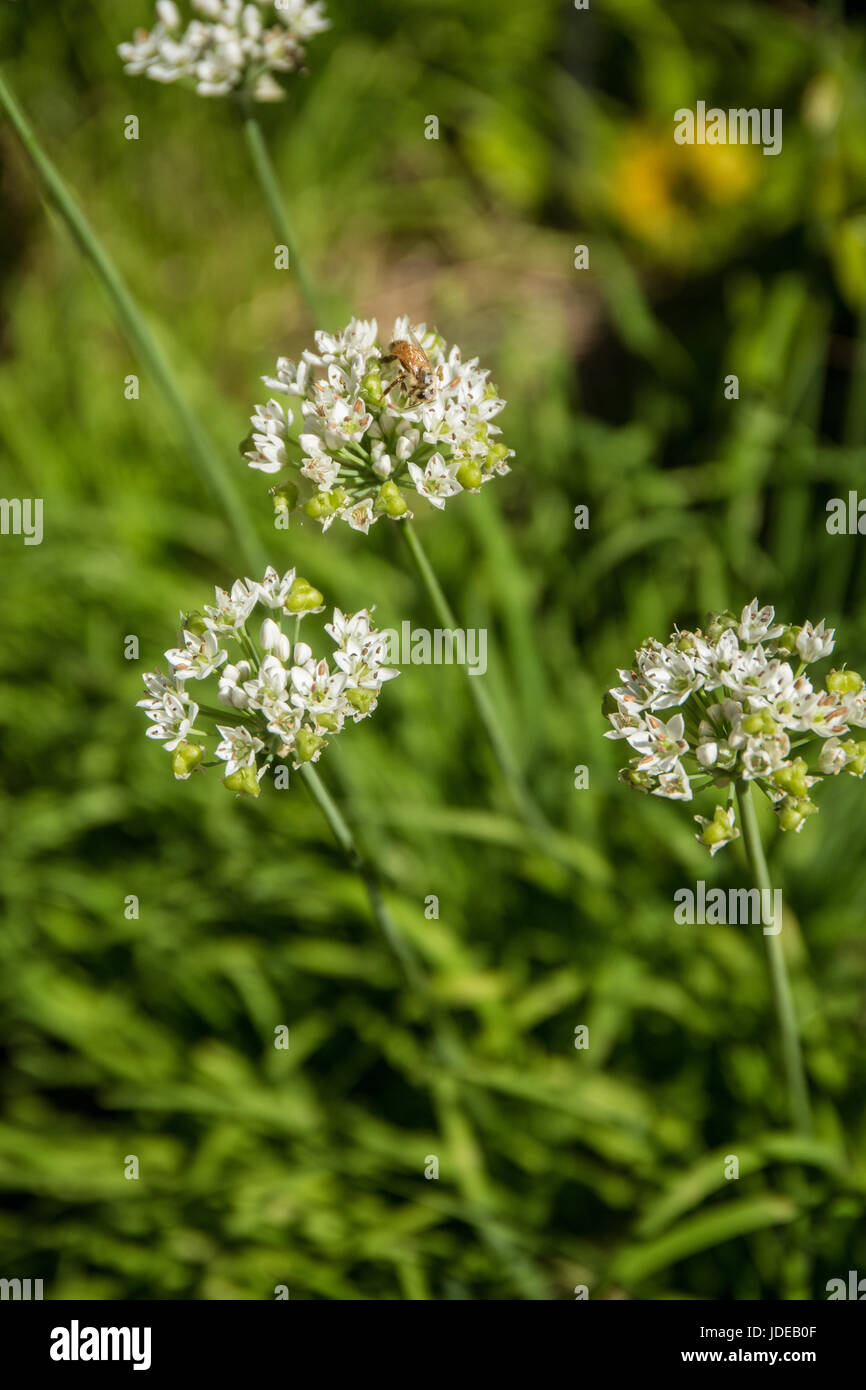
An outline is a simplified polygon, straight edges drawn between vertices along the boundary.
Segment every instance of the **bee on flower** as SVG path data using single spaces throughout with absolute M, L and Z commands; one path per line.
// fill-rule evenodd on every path
M 348 616 L 336 608 L 325 630 L 334 643 L 333 664 L 315 657 L 309 644 L 298 637 L 302 618 L 323 611 L 322 595 L 292 569 L 281 576 L 269 566 L 262 581 L 237 580 L 230 591 L 216 588 L 215 602 L 198 613 L 181 615 L 180 644 L 164 653 L 170 673 L 148 673 L 143 677 L 147 695 L 138 703 L 152 723 L 147 736 L 162 742 L 172 757 L 172 769 L 177 779 L 186 780 L 194 771 L 214 764 L 205 762 L 209 750 L 224 767 L 224 784 L 239 794 L 258 796 L 264 774 L 285 757 L 297 768 L 319 759 L 329 736 L 339 733 L 348 719 L 357 722 L 373 713 L 383 684 L 400 673 L 384 664 L 388 638 L 373 627 L 369 609 Z M 189 681 L 210 682 L 213 691 L 192 695 L 185 689 Z
M 304 351 L 298 364 L 280 357 L 275 375 L 262 378 L 274 396 L 251 416 L 252 431 L 241 447 L 250 468 L 278 477 L 270 491 L 278 514 L 299 508 L 327 529 L 336 518 L 365 534 L 380 517 L 411 519 L 407 497 L 419 496 L 441 511 L 449 498 L 463 491 L 477 492 L 490 478 L 507 473 L 513 452 L 500 442 L 500 429 L 493 421 L 506 405 L 476 359 L 464 362 L 458 347 L 449 347 L 439 334 L 398 318 L 389 337 L 379 341 L 377 322 L 353 319 L 339 334 L 315 333 L 315 350 Z M 297 398 L 296 410 L 277 397 Z
M 182 82 L 192 87 L 199 95 L 216 97 L 238 95 L 258 102 L 284 99 L 286 77 L 303 69 L 306 42 L 329 27 L 321 2 L 305 0 L 189 0 L 193 16 L 186 23 L 176 0 L 157 0 L 155 24 L 151 30 L 137 29 L 131 42 L 122 43 L 118 48 L 126 73 L 145 76 L 162 83 Z
M 636 653 L 634 669 L 619 671 L 620 684 L 608 690 L 604 711 L 612 727 L 605 737 L 625 741 L 636 754 L 620 772 L 620 779 L 636 789 L 675 800 L 690 802 L 696 792 L 712 786 L 728 790 L 729 804 L 717 806 L 712 819 L 696 816 L 700 829 L 696 838 L 714 854 L 740 835 L 732 796 L 738 784 L 756 783 L 773 803 L 781 830 L 799 832 L 817 808 L 810 791 L 824 778 L 845 771 L 861 779 L 866 771 L 866 741 L 854 738 L 851 731 L 866 728 L 866 689 L 861 675 L 847 668 L 830 670 L 822 680 L 807 669 L 834 653 L 835 632 L 807 621 L 801 626 L 776 623 L 774 609 L 753 600 L 738 616 L 728 611 L 710 616 L 705 631 L 675 629 L 666 644 L 649 638 Z

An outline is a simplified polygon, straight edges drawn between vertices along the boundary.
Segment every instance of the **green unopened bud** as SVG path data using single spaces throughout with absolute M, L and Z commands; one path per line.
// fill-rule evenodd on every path
M 740 833 L 735 823 L 733 808 L 717 805 L 714 811 L 713 819 L 709 822 L 702 817 L 696 815 L 695 820 L 703 826 L 702 831 L 696 837 L 699 842 L 710 848 L 711 854 L 715 854 L 720 848 L 738 838 Z
M 748 735 L 772 735 L 776 729 L 775 723 L 769 711 L 765 709 L 745 716 L 742 720 L 742 728 Z
M 287 611 L 293 613 L 304 613 L 320 609 L 323 605 L 323 595 L 305 579 L 299 576 L 294 580 L 288 595 L 286 606 Z
M 365 714 L 368 714 L 376 701 L 376 692 L 368 689 L 355 688 L 351 689 L 346 692 L 346 698 L 353 707 Z
M 618 776 L 619 780 L 629 785 L 635 789 L 649 793 L 653 785 L 653 780 L 649 773 L 633 768 L 625 768 L 620 770 Z
M 192 611 L 189 613 L 181 616 L 181 625 L 184 630 L 199 636 L 202 636 L 208 629 L 203 615 L 197 611 Z
M 776 646 L 778 650 L 792 655 L 796 650 L 796 640 L 802 630 L 800 626 L 790 624 L 776 640 Z
M 336 717 L 329 713 L 317 713 L 316 718 L 317 724 L 329 732 L 333 732 L 337 730 L 338 724 Z
M 299 497 L 299 488 L 294 482 L 288 481 L 270 490 L 275 512 L 280 513 L 293 511 L 297 505 Z
M 260 794 L 260 785 L 254 766 L 248 766 L 236 770 L 224 779 L 224 786 L 229 790 L 237 794 L 257 798 Z
M 866 742 L 862 742 L 854 744 L 852 739 L 850 746 L 851 750 L 845 770 L 861 779 L 866 771 Z M 846 752 L 849 746 L 849 745 L 846 745 Z
M 754 714 L 743 717 L 742 724 L 742 728 L 744 732 L 750 735 L 759 735 L 762 731 L 762 723 L 759 715 Z
M 204 758 L 205 749 L 182 740 L 174 750 L 172 756 L 172 770 L 176 779 L 185 780 Z
M 381 404 L 384 397 L 384 390 L 379 370 L 371 370 L 363 378 L 361 384 L 361 392 L 368 402 L 376 405 Z
M 807 816 L 814 814 L 818 808 L 806 797 L 795 798 L 789 796 L 783 801 L 779 814 L 779 822 L 781 830 L 797 832 L 801 830 Z
M 807 796 L 809 787 L 807 776 L 807 765 L 802 758 L 798 756 L 789 766 L 778 769 L 773 775 L 774 782 L 792 796 L 800 798 Z
M 348 495 L 342 487 L 326 492 L 318 492 L 305 504 L 303 510 L 309 516 L 315 519 L 322 519 L 333 515 L 346 501 Z
M 379 490 L 374 509 L 379 512 L 384 511 L 389 517 L 396 518 L 402 516 L 407 510 L 407 505 L 398 485 L 394 481 L 389 479 L 383 483 Z
M 731 833 L 727 823 L 721 824 L 715 820 L 707 824 L 699 838 L 704 845 L 711 846 L 728 842 L 731 837 Z
M 487 463 L 489 467 L 494 468 L 506 460 L 509 453 L 509 449 L 505 444 L 499 443 L 495 443 L 490 446 L 487 459 Z
M 712 642 L 716 642 L 727 631 L 738 625 L 738 619 L 729 609 L 717 614 L 713 614 L 708 617 L 707 637 Z
M 863 688 L 863 679 L 858 672 L 848 669 L 833 670 L 828 673 L 826 680 L 826 686 L 829 691 L 838 694 L 856 693 Z
M 472 459 L 464 461 L 457 469 L 456 479 L 463 489 L 476 490 L 481 487 L 483 479 L 482 469 L 477 460 Z
M 303 505 L 303 510 L 306 515 L 314 519 L 321 519 L 333 514 L 335 507 L 330 498 L 330 494 L 323 492 L 317 492 Z
M 305 727 L 297 733 L 294 750 L 294 754 L 298 763 L 302 764 L 311 761 L 322 748 L 326 746 L 326 740 Z

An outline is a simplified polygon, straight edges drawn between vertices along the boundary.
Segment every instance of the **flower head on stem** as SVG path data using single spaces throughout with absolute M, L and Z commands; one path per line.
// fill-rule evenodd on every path
M 866 771 L 866 742 L 851 737 L 851 729 L 866 728 L 866 689 L 859 673 L 848 669 L 832 670 L 820 682 L 806 669 L 832 655 L 836 633 L 806 621 L 801 626 L 777 624 L 773 607 L 761 607 L 756 598 L 737 616 L 729 611 L 710 616 L 705 631 L 675 629 L 666 644 L 649 638 L 636 653 L 635 668 L 618 672 L 622 683 L 609 689 L 606 713 L 612 727 L 605 737 L 625 740 L 636 753 L 619 777 L 637 789 L 673 799 L 691 801 L 695 791 L 709 786 L 730 789 L 740 782 L 758 785 L 774 805 L 781 830 L 799 832 L 817 809 L 810 790 L 825 777 L 846 771 L 861 779 Z M 696 838 L 714 854 L 740 835 L 733 804 L 716 808 L 713 818 L 695 817 L 701 829 Z
M 251 416 L 252 431 L 242 448 L 250 467 L 279 478 L 270 490 L 277 513 L 301 508 L 326 529 L 338 518 L 365 535 L 378 518 L 411 519 L 407 497 L 420 497 L 440 511 L 458 492 L 476 492 L 493 477 L 507 473 L 513 452 L 498 440 L 501 432 L 493 420 L 506 405 L 476 358 L 464 363 L 458 346 L 449 347 L 439 334 L 399 317 L 388 340 L 379 341 L 377 322 L 353 319 L 339 334 L 315 333 L 315 350 L 304 351 L 299 363 L 279 358 L 275 375 L 262 378 L 274 395 Z M 295 430 L 295 411 L 276 397 L 298 397 L 298 422 Z
M 186 21 L 176 0 L 156 0 L 156 20 L 151 30 L 137 29 L 132 40 L 118 47 L 126 73 L 145 76 L 162 83 L 183 82 L 204 97 L 236 96 L 259 102 L 284 99 L 286 77 L 303 69 L 306 42 L 330 26 L 319 0 L 189 0 L 193 17 Z
M 147 694 L 139 703 L 152 723 L 147 735 L 162 742 L 172 757 L 174 777 L 185 780 L 205 763 L 208 736 L 215 741 L 214 756 L 225 764 L 225 785 L 240 794 L 258 796 L 260 781 L 269 768 L 288 756 L 296 769 L 318 760 L 329 736 L 339 733 L 348 719 L 357 722 L 373 713 L 383 684 L 399 673 L 384 664 L 387 637 L 373 628 L 369 609 L 348 616 L 336 608 L 325 630 L 334 642 L 333 665 L 315 657 L 309 644 L 299 639 L 300 622 L 306 615 L 323 611 L 322 595 L 292 569 L 281 576 L 269 566 L 262 581 L 237 580 L 229 591 L 216 588 L 215 602 L 200 613 L 182 615 L 179 645 L 165 652 L 169 674 L 149 673 L 143 676 Z M 212 681 L 216 704 L 206 704 L 200 694 L 195 702 L 185 687 L 189 681 Z M 293 630 L 291 636 L 284 631 L 282 621 Z

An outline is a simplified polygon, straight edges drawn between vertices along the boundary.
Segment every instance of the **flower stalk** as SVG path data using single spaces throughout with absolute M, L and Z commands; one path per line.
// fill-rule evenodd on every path
M 55 208 L 108 295 L 130 344 L 162 395 L 203 481 L 213 492 L 235 532 L 240 551 L 247 565 L 257 570 L 263 566 L 264 556 L 232 479 L 225 468 L 221 457 L 177 387 L 176 376 L 114 263 L 44 150 L 5 78 L 0 71 L 0 104 L 38 176 L 47 200 Z
M 315 768 L 309 763 L 301 767 L 301 775 L 308 792 L 327 822 L 350 867 L 359 877 L 365 888 L 373 915 L 388 946 L 397 960 L 411 988 L 423 998 L 427 996 L 427 986 L 412 952 L 387 910 L 376 872 L 364 856 L 345 818 Z
M 501 772 L 519 812 L 528 825 L 539 831 L 547 830 L 546 819 L 527 788 L 523 775 L 497 712 L 488 692 L 481 682 L 470 677 L 467 669 L 463 668 L 467 678 L 467 684 Z M 403 533 L 419 575 L 426 589 L 436 616 L 446 629 L 457 628 L 457 619 L 440 584 L 434 569 L 411 522 L 406 521 L 403 526 Z
M 770 975 L 780 1035 L 791 1119 L 794 1128 L 809 1136 L 812 1131 L 811 1114 L 795 1009 L 780 932 L 765 933 Z M 740 782 L 737 786 L 736 794 L 746 855 L 756 888 L 760 891 L 762 901 L 769 897 L 771 885 L 751 788 L 748 783 Z
M 291 269 L 313 324 L 322 321 L 322 310 L 315 291 L 305 271 L 302 259 L 298 255 L 296 243 L 289 216 L 260 123 L 249 102 L 244 102 L 241 106 L 243 132 L 254 171 L 265 199 L 274 230 L 279 240 L 288 250 Z

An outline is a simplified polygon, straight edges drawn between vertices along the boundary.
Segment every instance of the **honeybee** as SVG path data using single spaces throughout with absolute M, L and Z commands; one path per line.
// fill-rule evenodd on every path
M 439 389 L 439 381 L 424 349 L 410 328 L 408 332 L 408 340 L 395 340 L 390 343 L 388 353 L 380 359 L 384 363 L 395 361 L 401 365 L 394 379 L 385 390 L 384 397 L 400 382 L 414 404 L 429 403 L 435 399 Z

